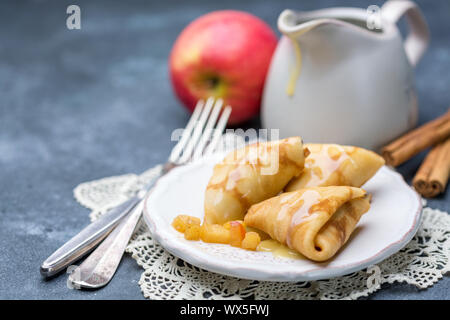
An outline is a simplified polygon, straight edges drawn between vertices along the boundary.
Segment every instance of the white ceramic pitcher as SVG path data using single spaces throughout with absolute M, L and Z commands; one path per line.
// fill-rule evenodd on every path
M 335 143 L 353 145 L 375 149 L 385 144 L 415 126 L 417 119 L 417 101 L 414 86 L 413 69 L 423 54 L 428 44 L 429 36 L 428 28 L 419 9 L 413 2 L 405 0 L 393 0 L 385 3 L 381 9 L 378 22 L 373 10 L 350 8 L 334 8 L 308 12 L 283 11 L 278 20 L 278 27 L 283 35 L 274 54 L 266 81 L 262 104 L 262 121 L 265 128 L 280 129 L 280 137 L 299 135 L 307 142 Z M 405 14 L 411 31 L 404 42 L 395 23 Z

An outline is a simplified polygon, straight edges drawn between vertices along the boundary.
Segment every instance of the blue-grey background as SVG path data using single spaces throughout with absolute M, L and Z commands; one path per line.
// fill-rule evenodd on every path
M 115 277 L 107 287 L 97 291 L 68 290 L 65 274 L 45 282 L 39 275 L 39 264 L 50 254 L 89 222 L 88 211 L 74 201 L 72 190 L 79 183 L 104 177 L 132 172 L 138 173 L 165 160 L 171 147 L 170 132 L 186 123 L 188 115 L 174 96 L 168 78 L 167 58 L 173 43 L 179 33 L 190 21 L 207 12 L 220 9 L 236 9 L 248 11 L 262 18 L 275 29 L 277 16 L 284 9 L 309 10 L 332 6 L 355 6 L 365 8 L 372 4 L 381 5 L 382 1 L 319 0 L 263 1 L 250 0 L 218 1 L 115 1 L 91 0 L 27 1 L 1 0 L 0 6 L 0 299 L 144 299 L 137 284 L 142 271 L 129 256 L 125 256 Z M 444 113 L 450 104 L 450 1 L 446 0 L 418 1 L 431 28 L 432 41 L 429 49 L 416 71 L 421 123 Z M 421 291 L 408 285 L 398 284 L 387 286 L 373 295 L 369 299 L 450 299 L 450 280 L 447 276 L 430 289 Z M 66 29 L 66 8 L 70 3 L 81 6 L 82 30 Z M 423 158 L 423 153 L 398 169 L 410 180 Z M 449 191 L 429 202 L 430 206 L 450 211 Z M 247 125 L 259 125 L 257 119 Z

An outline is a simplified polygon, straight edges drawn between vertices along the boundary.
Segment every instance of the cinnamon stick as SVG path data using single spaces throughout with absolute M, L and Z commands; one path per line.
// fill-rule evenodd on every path
M 433 197 L 445 191 L 445 190 L 450 173 L 450 138 L 447 138 L 445 141 L 438 144 L 431 150 L 420 167 L 413 180 L 413 185 L 418 192 L 422 195 L 429 198 Z
M 385 159 L 387 164 L 393 166 L 398 166 L 411 158 L 415 155 L 427 148 L 434 145 L 450 136 L 450 108 L 445 114 L 438 118 L 425 124 L 420 127 L 409 132 L 381 149 L 382 155 Z

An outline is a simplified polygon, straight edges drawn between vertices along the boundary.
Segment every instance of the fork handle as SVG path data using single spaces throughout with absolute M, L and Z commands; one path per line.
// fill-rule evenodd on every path
M 41 274 L 45 277 L 49 277 L 57 273 L 82 257 L 89 252 L 109 234 L 110 232 L 126 214 L 130 212 L 142 198 L 139 194 L 131 198 L 114 208 L 86 227 L 57 250 L 43 262 L 40 268 Z
M 118 224 L 146 195 L 148 191 L 152 188 L 158 179 L 177 165 L 169 162 L 162 167 L 160 172 L 145 186 L 134 196 L 117 206 L 113 208 L 86 227 L 57 250 L 43 262 L 40 268 L 41 274 L 45 277 L 49 277 L 56 274 L 66 267 L 83 257 L 99 244 Z
M 104 286 L 112 279 L 121 260 L 126 247 L 129 242 L 132 235 L 141 216 L 144 203 L 142 199 L 131 211 L 114 229 L 106 238 L 69 276 L 69 280 L 74 288 L 81 288 L 96 289 Z

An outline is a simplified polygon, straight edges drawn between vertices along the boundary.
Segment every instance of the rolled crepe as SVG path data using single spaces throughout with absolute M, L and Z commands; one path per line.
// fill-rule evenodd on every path
M 370 200 L 363 189 L 345 186 L 333 186 L 331 187 L 318 187 L 308 188 L 282 194 L 254 205 L 250 208 L 244 220 L 247 226 L 259 229 L 267 233 L 274 239 L 301 253 L 308 258 L 315 261 L 324 261 L 333 257 L 342 246 L 346 243 L 361 217 L 370 207 Z
M 284 191 L 292 191 L 308 187 L 325 186 L 347 186 L 360 187 L 366 182 L 386 163 L 382 157 L 371 151 L 362 148 L 350 146 L 343 146 L 335 144 L 304 144 L 311 151 L 305 162 L 305 168 L 301 175 L 290 182 Z
M 301 137 L 292 137 L 287 139 L 271 142 L 253 144 L 229 153 L 223 160 L 214 167 L 212 176 L 206 188 L 204 205 L 205 211 L 205 222 L 212 224 L 221 224 L 231 220 L 243 220 L 245 214 L 250 206 L 278 194 L 292 178 L 297 176 L 302 172 L 304 165 L 305 153 L 302 142 Z

